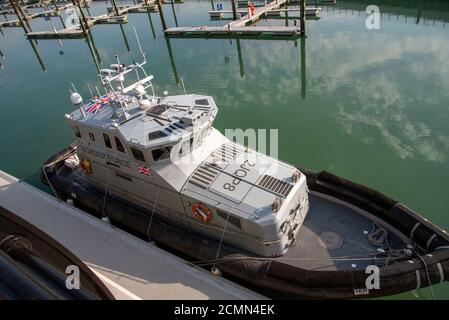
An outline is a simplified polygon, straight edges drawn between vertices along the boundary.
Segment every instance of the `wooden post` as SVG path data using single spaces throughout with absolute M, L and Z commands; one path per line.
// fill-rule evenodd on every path
M 117 6 L 115 0 L 111 0 L 111 1 L 113 5 L 114 10 L 117 17 L 119 15 L 119 11 Z
M 89 28 L 89 25 L 87 20 L 84 14 L 84 12 L 81 5 L 80 0 L 75 0 L 77 1 L 81 16 L 86 28 L 86 32 Z
M 96 49 L 93 43 L 93 39 L 90 35 L 86 35 L 86 40 L 90 51 L 96 68 L 98 73 L 99 71 L 100 73 L 100 67 L 99 58 L 96 53 Z
M 174 0 L 171 0 L 171 5 L 173 13 L 175 23 L 176 27 L 178 27 L 178 23 L 175 11 L 174 2 Z
M 87 36 L 89 26 L 82 10 L 79 0 L 72 0 L 72 4 L 73 3 L 75 7 L 75 11 L 77 11 L 76 9 L 77 7 L 79 11 L 78 16 L 83 33 Z
M 148 6 L 148 0 L 144 0 L 145 4 L 147 7 L 147 12 L 149 19 L 151 29 L 152 33 L 154 39 L 156 39 L 156 36 L 154 28 L 152 21 L 150 9 Z
M 52 0 L 53 5 L 54 5 L 56 10 L 59 11 L 59 8 L 55 0 Z
M 236 5 L 235 1 L 237 0 L 231 0 L 232 5 L 233 19 L 233 20 L 237 20 L 237 14 Z
M 25 34 L 30 33 L 31 31 L 29 27 L 25 21 L 24 22 L 24 18 L 21 13 L 21 9 L 20 11 L 16 2 L 15 4 L 15 0 L 10 0 L 10 3 L 14 10 L 14 11 L 18 18 L 24 30 Z
M 130 48 L 129 43 L 127 38 L 122 24 L 119 24 L 124 40 L 125 44 L 126 47 L 128 52 L 130 52 Z
M 240 39 L 236 39 L 237 49 L 238 53 L 239 65 L 240 73 L 241 77 L 244 77 L 245 75 L 243 59 L 241 47 L 240 43 Z
M 300 47 L 301 53 L 301 95 L 304 100 L 306 97 L 306 52 L 305 48 L 306 42 L 306 37 L 302 36 L 300 40 L 301 48 Z
M 167 28 L 167 27 L 164 16 L 163 11 L 161 4 L 161 0 L 157 0 L 158 11 L 159 11 L 161 21 L 164 32 Z
M 304 36 L 306 31 L 305 28 L 305 9 L 306 5 L 305 4 L 306 0 L 300 0 L 300 34 Z
M 31 40 L 27 40 L 29 41 L 36 56 L 40 65 L 44 72 L 46 72 L 46 68 L 44 63 L 37 48 L 35 43 Z
M 175 61 L 174 56 L 172 50 L 171 43 L 169 37 L 165 37 L 165 39 L 168 51 L 169 57 L 171 64 L 172 68 L 176 83 L 179 84 L 180 80 L 179 75 L 177 70 Z

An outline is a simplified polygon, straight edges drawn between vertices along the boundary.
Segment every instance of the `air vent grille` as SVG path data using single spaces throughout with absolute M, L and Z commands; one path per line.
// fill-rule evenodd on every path
M 261 179 L 259 180 L 258 185 L 259 186 L 274 193 L 275 193 L 280 196 L 285 197 L 287 196 L 293 187 L 291 184 L 274 177 L 267 175 L 263 175 Z
M 209 159 L 198 168 L 192 176 L 189 181 L 192 184 L 203 189 L 207 189 L 208 187 L 227 164 L 233 160 L 240 154 L 241 150 L 237 148 L 234 144 L 225 144 L 219 148 L 211 155 Z
M 226 145 L 222 145 L 219 149 L 214 152 L 211 158 L 212 158 L 212 163 L 217 166 L 223 168 L 230 162 L 236 158 L 241 152 L 241 150 L 237 148 L 234 144 L 224 144 Z

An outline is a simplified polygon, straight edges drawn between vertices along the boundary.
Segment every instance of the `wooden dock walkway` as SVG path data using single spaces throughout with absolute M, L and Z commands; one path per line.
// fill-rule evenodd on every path
M 147 3 L 142 2 L 134 5 L 127 5 L 118 7 L 118 15 L 116 15 L 115 9 L 112 7 L 108 8 L 108 13 L 98 16 L 86 16 L 87 25 L 88 29 L 97 24 L 126 24 L 128 21 L 127 15 L 130 13 L 138 13 L 147 12 L 148 9 L 153 12 L 157 9 L 156 0 L 148 0 Z M 28 39 L 38 39 L 42 40 L 46 39 L 50 40 L 61 39 L 76 39 L 85 37 L 85 34 L 80 24 L 77 24 L 61 30 L 51 31 L 30 32 L 26 34 Z
M 156 0 L 148 0 L 148 5 L 142 4 L 120 6 L 117 7 L 120 15 L 122 15 L 130 13 L 146 13 L 148 8 L 151 12 L 156 12 L 158 9 L 156 2 Z M 114 7 L 107 7 L 107 10 L 108 14 L 113 14 L 116 12 L 115 11 Z
M 265 6 L 261 7 L 259 7 L 254 9 L 254 14 L 250 15 L 246 15 L 236 20 L 229 23 L 230 28 L 237 27 L 242 27 L 250 25 L 259 20 L 261 16 L 265 14 L 267 12 L 274 9 L 278 9 L 282 6 L 287 3 L 287 0 L 274 0 L 270 2 Z
M 55 31 L 49 31 L 35 32 L 27 33 L 26 35 L 28 39 L 46 39 L 50 40 L 65 39 L 78 39 L 83 38 L 86 36 L 81 28 L 77 27 L 77 28 L 68 29 L 64 29 L 59 31 L 53 32 Z
M 73 7 L 73 4 L 65 4 L 67 5 L 62 5 L 52 9 L 39 12 L 25 14 L 24 20 L 28 21 L 39 17 L 54 16 L 56 16 L 67 9 Z M 19 19 L 13 19 L 15 20 L 4 21 L 0 22 L 0 28 L 13 27 L 21 27 L 21 24 Z M 13 12 L 14 14 L 14 9 Z
M 212 36 L 232 37 L 251 36 L 255 37 L 262 36 L 269 36 L 274 37 L 279 36 L 284 37 L 289 36 L 291 37 L 299 35 L 300 28 L 296 27 L 269 26 L 253 27 L 249 26 L 239 27 L 233 27 L 229 30 L 229 24 L 223 27 L 206 26 L 192 27 L 175 27 L 165 30 L 165 35 L 172 37 L 199 37 Z
M 212 26 L 173 27 L 169 28 L 164 31 L 167 36 L 174 37 L 242 37 L 246 36 L 255 37 L 295 37 L 301 35 L 301 30 L 299 26 L 288 27 L 276 26 L 249 26 L 256 22 L 262 16 L 273 10 L 279 9 L 288 2 L 285 0 L 273 0 L 265 6 L 256 8 L 252 15 L 247 14 L 229 23 L 222 27 Z
M 266 12 L 266 16 L 279 15 L 282 13 L 289 12 L 300 12 L 300 8 L 289 8 L 285 7 L 287 8 L 275 9 Z M 221 17 L 225 14 L 231 14 L 234 12 L 231 10 L 210 10 L 208 12 L 211 18 L 215 18 L 217 19 Z M 319 12 L 323 9 L 320 7 L 306 7 L 305 15 L 308 16 L 315 16 L 319 14 Z M 237 9 L 236 12 L 241 15 L 245 15 L 248 14 L 248 9 Z

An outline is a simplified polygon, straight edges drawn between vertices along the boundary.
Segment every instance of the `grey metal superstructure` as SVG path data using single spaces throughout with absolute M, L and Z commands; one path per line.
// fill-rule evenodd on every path
M 156 96 L 151 81 L 153 77 L 147 74 L 143 68 L 144 63 L 124 66 L 117 60 L 117 64 L 111 65 L 111 69 L 102 70 L 100 75 L 104 92 L 84 103 L 77 92 L 72 92 L 71 101 L 80 108 L 65 116 L 75 133 L 77 148 L 77 157 L 66 160 L 67 165 L 81 165 L 89 181 L 124 199 L 141 206 L 160 218 L 183 228 L 210 238 L 216 239 L 250 252 L 264 256 L 278 256 L 284 254 L 295 241 L 297 233 L 307 213 L 309 207 L 306 177 L 293 166 L 232 142 L 212 126 L 218 110 L 212 97 L 194 94 Z M 128 83 L 124 78 L 130 74 L 135 74 L 134 82 Z

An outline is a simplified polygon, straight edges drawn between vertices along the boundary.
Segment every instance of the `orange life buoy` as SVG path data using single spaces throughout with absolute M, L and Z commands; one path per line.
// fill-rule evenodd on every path
M 205 205 L 201 203 L 195 203 L 192 207 L 192 214 L 197 218 L 203 222 L 207 223 L 208 222 L 212 219 L 212 214 L 208 207 Z
M 87 159 L 85 159 L 81 161 L 81 167 L 83 171 L 87 174 L 91 174 L 92 172 L 92 170 L 91 161 Z

